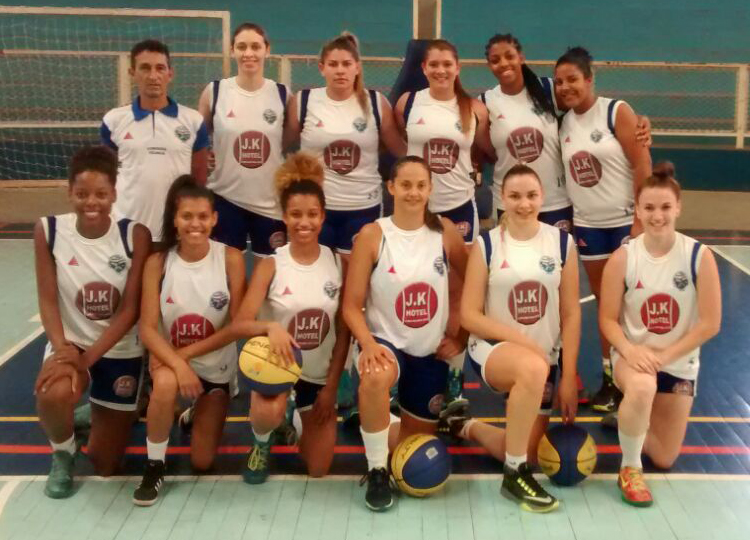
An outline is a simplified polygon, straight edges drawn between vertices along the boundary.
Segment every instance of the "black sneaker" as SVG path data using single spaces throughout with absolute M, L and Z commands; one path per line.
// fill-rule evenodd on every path
M 163 484 L 164 480 L 165 466 L 165 462 L 158 460 L 148 460 L 145 469 L 143 477 L 139 486 L 135 491 L 133 497 L 133 503 L 138 506 L 152 506 L 157 500 L 159 491 Z
M 591 408 L 596 411 L 608 413 L 616 411 L 623 397 L 623 395 L 615 385 L 610 375 L 604 374 L 601 387 L 597 393 L 591 398 Z
M 506 497 L 519 503 L 520 507 L 524 510 L 537 513 L 542 513 L 549 512 L 556 509 L 559 505 L 559 501 L 544 490 L 534 477 L 528 463 L 524 463 L 519 466 L 518 470 L 514 470 L 505 465 L 503 472 L 504 475 L 501 488 L 501 494 Z
M 366 506 L 371 510 L 377 512 L 381 512 L 390 508 L 393 504 L 393 496 L 388 473 L 385 468 L 376 468 L 371 470 L 364 476 L 360 482 L 361 485 L 367 482 L 367 489 L 365 497 Z

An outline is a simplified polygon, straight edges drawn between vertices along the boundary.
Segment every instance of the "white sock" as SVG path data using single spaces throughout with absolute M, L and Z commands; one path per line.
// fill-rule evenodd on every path
M 157 443 L 153 442 L 147 438 L 147 454 L 149 460 L 155 460 L 164 462 L 166 457 L 166 453 L 169 439 L 168 438 L 162 442 Z
M 265 443 L 269 441 L 271 433 L 271 431 L 270 431 L 263 434 L 258 433 L 253 427 L 252 432 L 256 441 L 260 443 Z
M 622 458 L 621 467 L 629 467 L 642 468 L 641 455 L 647 432 L 640 435 L 632 436 L 628 436 L 618 429 L 619 440 L 622 452 Z
M 69 439 L 60 443 L 56 443 L 50 440 L 53 451 L 63 451 L 67 452 L 71 455 L 75 455 L 76 451 L 76 445 L 74 435 L 71 435 Z
M 505 462 L 504 462 L 506 466 L 513 470 L 518 470 L 519 466 L 527 461 L 527 454 L 519 456 L 514 456 L 506 452 L 505 458 Z
M 303 430 L 303 426 L 301 418 L 299 411 L 295 407 L 293 414 L 292 420 L 292 424 L 297 434 L 298 439 L 302 437 Z
M 455 370 L 461 372 L 463 369 L 465 358 L 465 351 L 462 352 L 447 360 L 447 362 L 452 370 Z
M 388 441 L 389 427 L 379 432 L 369 433 L 360 428 L 365 448 L 365 452 L 368 465 L 368 471 L 377 468 L 387 468 L 388 450 Z

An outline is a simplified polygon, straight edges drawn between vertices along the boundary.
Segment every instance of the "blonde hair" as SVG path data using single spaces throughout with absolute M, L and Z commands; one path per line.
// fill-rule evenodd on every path
M 282 210 L 286 210 L 287 203 L 290 197 L 295 194 L 308 194 L 317 196 L 323 209 L 325 209 L 325 198 L 323 190 L 324 172 L 323 166 L 317 158 L 309 153 L 300 151 L 288 156 L 286 160 L 277 170 L 274 177 L 274 185 L 281 204 Z
M 356 62 L 360 63 L 359 42 L 355 35 L 345 30 L 338 36 L 324 45 L 321 51 L 319 60 L 322 65 L 329 53 L 334 50 L 341 50 L 349 52 L 352 55 Z M 365 116 L 367 116 L 369 109 L 367 96 L 363 80 L 363 71 L 360 64 L 360 73 L 355 77 L 354 84 L 354 91 L 357 97 L 357 100 Z

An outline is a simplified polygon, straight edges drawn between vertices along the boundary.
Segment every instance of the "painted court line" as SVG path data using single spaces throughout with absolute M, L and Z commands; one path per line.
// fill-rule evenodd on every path
M 41 335 L 44 331 L 43 327 L 40 326 L 27 336 L 18 343 L 3 353 L 0 357 L 0 367 L 35 339 Z
M 741 263 L 731 256 L 725 253 L 717 248 L 731 247 L 735 246 L 709 246 L 713 251 L 735 266 L 746 274 L 750 276 L 750 269 Z
M 21 480 L 15 479 L 10 479 L 0 490 L 0 516 L 2 515 L 4 508 L 6 504 L 13 492 L 19 484 Z
M 744 446 L 686 446 L 681 447 L 680 455 L 750 455 L 750 447 Z M 15 455 L 40 455 L 51 454 L 52 450 L 49 445 L 26 445 L 0 444 L 0 454 Z M 448 453 L 455 455 L 488 455 L 488 451 L 482 447 L 448 446 Z M 232 445 L 230 446 L 220 446 L 217 450 L 217 454 L 226 455 L 243 455 L 250 451 L 251 447 L 246 445 Z M 333 454 L 364 454 L 364 445 L 335 445 Z M 277 445 L 272 447 L 272 454 L 279 455 L 297 454 L 300 450 L 295 446 L 285 446 Z M 597 445 L 597 454 L 620 454 L 621 450 L 619 445 Z M 167 455 L 190 455 L 190 446 L 170 446 L 167 451 Z M 147 455 L 147 450 L 145 446 L 131 446 L 126 448 L 126 455 Z M 86 452 L 85 445 L 82 450 Z

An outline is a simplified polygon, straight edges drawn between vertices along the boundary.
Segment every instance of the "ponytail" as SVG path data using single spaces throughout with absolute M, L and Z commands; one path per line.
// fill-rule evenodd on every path
M 349 52 L 353 57 L 357 63 L 360 63 L 360 73 L 355 76 L 354 85 L 354 91 L 358 102 L 366 118 L 369 112 L 369 102 L 365 88 L 363 78 L 363 71 L 360 60 L 359 43 L 355 35 L 345 30 L 344 32 L 324 45 L 321 51 L 319 61 L 323 63 L 330 52 L 334 50 L 341 50 Z
M 521 66 L 521 70 L 525 87 L 536 109 L 551 115 L 556 118 L 557 116 L 551 97 L 544 89 L 536 73 L 524 62 Z M 519 40 L 511 34 L 496 34 L 490 38 L 485 47 L 485 57 L 489 61 L 489 53 L 492 46 L 498 43 L 508 43 L 520 54 L 523 50 Z

